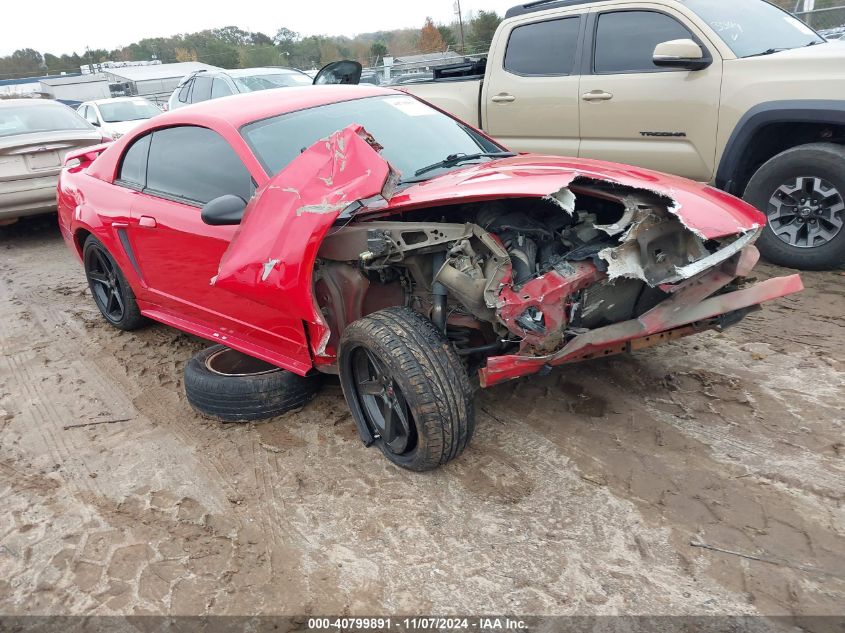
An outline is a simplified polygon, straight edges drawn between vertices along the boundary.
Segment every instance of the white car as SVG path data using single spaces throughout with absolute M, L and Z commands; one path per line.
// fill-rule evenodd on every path
M 103 99 L 84 102 L 78 107 L 77 112 L 90 123 L 98 128 L 105 134 L 116 140 L 144 120 L 150 119 L 163 111 L 147 99 L 139 97 L 119 97 L 117 98 Z
M 267 89 L 295 86 L 312 85 L 312 77 L 298 70 L 289 68 L 263 67 L 255 68 L 228 70 L 198 71 L 185 76 L 171 95 L 168 102 L 168 110 L 173 110 L 183 106 L 221 97 Z

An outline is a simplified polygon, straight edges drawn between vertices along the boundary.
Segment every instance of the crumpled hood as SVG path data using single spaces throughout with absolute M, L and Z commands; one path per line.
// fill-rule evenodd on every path
M 649 190 L 675 201 L 672 210 L 686 226 L 707 239 L 712 239 L 745 232 L 765 224 L 765 216 L 748 204 L 713 187 L 682 178 L 635 167 L 595 160 L 567 158 L 532 154 L 503 159 L 458 169 L 424 182 L 412 185 L 396 193 L 385 206 L 377 204 L 368 207 L 368 211 L 399 211 L 413 208 L 455 204 L 511 197 L 547 197 L 565 188 L 578 178 L 609 181 L 635 188 Z

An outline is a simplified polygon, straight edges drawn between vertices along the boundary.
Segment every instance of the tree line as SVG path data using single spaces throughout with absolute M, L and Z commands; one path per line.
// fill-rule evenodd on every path
M 436 24 L 428 17 L 422 27 L 373 32 L 350 37 L 342 36 L 304 35 L 283 27 L 272 36 L 258 31 L 252 32 L 233 26 L 165 37 L 147 38 L 113 50 L 89 49 L 82 54 L 76 53 L 57 55 L 28 48 L 14 51 L 10 56 L 0 57 L 0 79 L 66 72 L 78 72 L 80 66 L 108 61 L 136 61 L 158 59 L 163 63 L 198 61 L 224 68 L 243 68 L 261 66 L 288 66 L 308 70 L 341 59 L 354 59 L 366 66 L 379 66 L 385 57 L 452 50 L 468 54 L 484 52 L 488 49 L 494 33 L 502 18 L 492 11 L 477 11 L 464 20 L 462 30 L 459 24 Z

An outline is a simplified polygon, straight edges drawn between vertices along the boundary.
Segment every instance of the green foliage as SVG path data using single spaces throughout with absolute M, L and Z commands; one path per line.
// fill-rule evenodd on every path
M 482 10 L 477 12 L 470 23 L 468 31 L 465 27 L 467 50 L 472 53 L 488 51 L 496 30 L 502 19 L 495 11 L 486 11 Z
M 426 50 L 458 49 L 460 45 L 457 25 L 435 25 L 429 20 L 422 31 L 418 28 L 401 29 L 361 34 L 354 37 L 314 35 L 305 36 L 282 26 L 272 36 L 261 32 L 252 32 L 233 26 L 163 37 L 146 38 L 115 50 L 96 49 L 59 55 L 39 52 L 32 49 L 21 49 L 6 57 L 0 57 L 0 78 L 29 76 L 43 73 L 78 72 L 81 65 L 109 61 L 133 61 L 157 59 L 164 63 L 194 60 L 225 68 L 277 65 L 294 67 L 306 70 L 343 58 L 355 59 L 366 66 L 380 64 L 387 55 L 399 56 L 420 53 L 423 46 Z M 501 19 L 495 12 L 481 11 L 464 22 L 467 51 L 486 50 Z

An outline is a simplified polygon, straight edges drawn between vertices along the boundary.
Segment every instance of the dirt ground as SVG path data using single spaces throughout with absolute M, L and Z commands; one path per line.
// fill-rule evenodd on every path
M 840 615 L 845 613 L 845 397 L 845 277 L 841 272 L 805 273 L 805 293 L 775 302 L 724 333 L 710 333 L 631 355 L 573 366 L 478 393 L 477 434 L 464 456 L 434 473 L 417 474 L 400 470 L 359 442 L 338 386 L 330 382 L 303 411 L 260 424 L 224 425 L 198 417 L 186 402 L 181 384 L 183 364 L 204 343 L 161 324 L 128 334 L 106 326 L 89 295 L 82 271 L 48 216 L 0 230 L 0 614 L 406 614 L 505 613 L 528 614 L 745 614 Z M 757 276 L 767 277 L 783 271 L 762 265 Z

